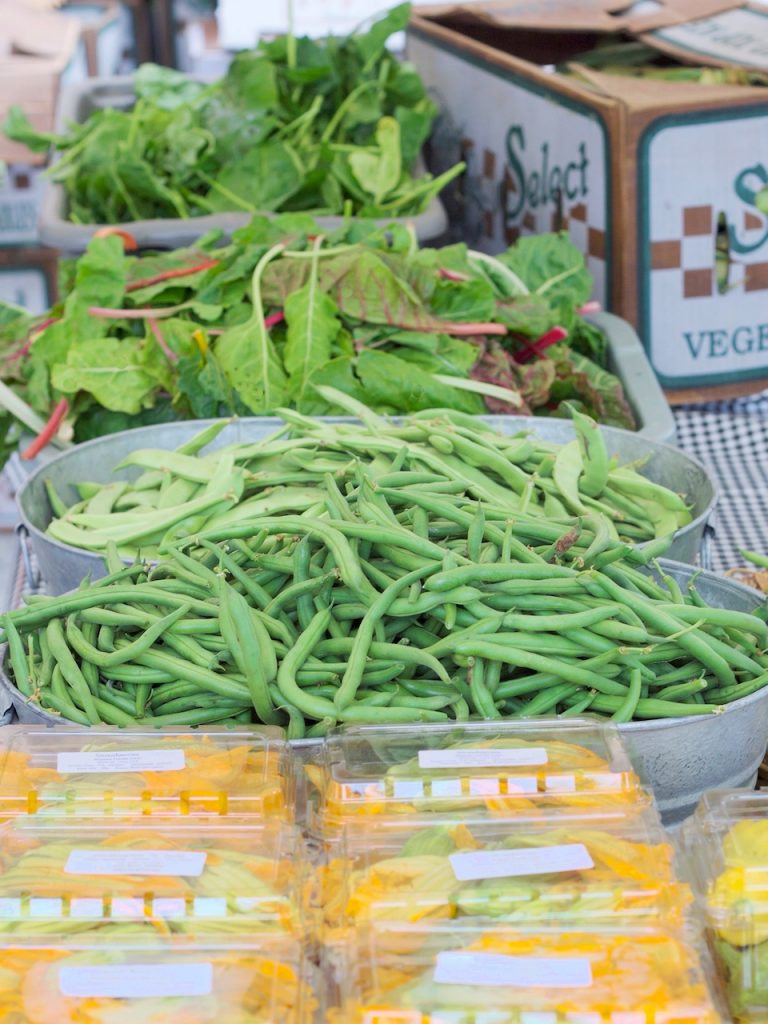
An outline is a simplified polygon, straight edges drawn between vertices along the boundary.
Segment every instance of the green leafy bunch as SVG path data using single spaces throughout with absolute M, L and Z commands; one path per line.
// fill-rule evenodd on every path
M 332 412 L 317 386 L 333 386 L 381 413 L 405 414 L 427 408 L 449 408 L 473 414 L 491 411 L 568 415 L 574 406 L 607 423 L 633 427 L 633 418 L 619 381 L 605 369 L 605 338 L 577 312 L 590 294 L 591 282 L 582 257 L 564 234 L 526 238 L 496 258 L 473 252 L 460 244 L 437 249 L 419 248 L 411 231 L 396 226 L 385 232 L 358 222 L 322 236 L 311 216 L 292 214 L 256 218 L 227 244 L 214 232 L 192 247 L 137 257 L 126 254 L 119 236 L 95 238 L 66 277 L 66 297 L 44 316 L 33 318 L 12 307 L 0 307 L 0 363 L 3 379 L 43 417 L 65 396 L 77 440 L 140 424 L 178 418 L 270 413 L 287 404 L 312 416 Z M 539 352 L 531 345 L 556 326 L 567 336 Z
M 115 224 L 154 218 L 184 218 L 230 211 L 302 211 L 382 217 L 419 214 L 449 180 L 462 171 L 460 164 L 436 179 L 415 170 L 420 152 L 429 135 L 436 110 L 413 66 L 398 61 L 385 47 L 389 36 L 407 26 L 410 4 L 401 4 L 363 33 L 318 41 L 286 35 L 236 55 L 224 79 L 207 85 L 176 71 L 148 63 L 140 67 L 134 77 L 135 103 L 131 109 L 97 109 L 81 124 L 71 124 L 63 135 L 37 132 L 19 107 L 12 108 L 3 127 L 8 137 L 38 152 L 52 147 L 57 156 L 49 174 L 66 189 L 71 222 Z

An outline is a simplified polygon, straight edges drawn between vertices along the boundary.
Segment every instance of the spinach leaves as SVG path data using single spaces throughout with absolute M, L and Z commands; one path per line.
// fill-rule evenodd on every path
M 267 212 L 312 210 L 316 213 L 390 217 L 421 213 L 446 183 L 462 171 L 461 164 L 434 180 L 429 174 L 414 175 L 415 164 L 437 112 L 414 68 L 395 59 L 386 49 L 386 38 L 407 25 L 410 5 L 400 4 L 364 34 L 321 41 L 284 37 L 236 55 L 225 78 L 208 86 L 175 71 L 147 63 L 135 73 L 135 104 L 131 110 L 101 109 L 60 136 L 36 132 L 19 107 L 12 108 L 3 128 L 8 137 L 42 152 L 52 146 L 59 156 L 48 173 L 67 190 L 70 220 L 79 223 L 122 223 L 151 218 L 185 218 L 226 211 Z

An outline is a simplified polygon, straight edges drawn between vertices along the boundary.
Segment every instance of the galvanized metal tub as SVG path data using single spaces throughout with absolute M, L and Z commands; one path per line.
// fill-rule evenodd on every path
M 768 687 L 729 705 L 722 714 L 672 719 L 641 721 L 620 725 L 619 730 L 628 748 L 633 762 L 652 788 L 665 825 L 675 826 L 693 813 L 703 793 L 710 789 L 747 787 L 753 788 L 768 745 Z M 697 574 L 696 586 L 703 599 L 712 606 L 751 613 L 766 600 L 763 594 L 735 581 L 707 572 Z M 661 561 L 682 588 L 697 571 L 695 567 Z
M 665 824 L 675 826 L 693 812 L 702 794 L 711 788 L 753 787 L 768 744 L 768 686 L 757 693 L 726 706 L 722 714 L 630 723 L 619 727 L 633 762 L 646 783 L 653 791 Z M 734 581 L 669 560 L 660 560 L 662 568 L 682 586 L 697 572 L 697 587 L 703 598 L 713 606 L 751 613 L 764 601 L 763 595 Z M 0 653 L 0 689 L 11 699 L 19 721 L 39 725 L 69 725 L 67 721 L 28 702 L 10 681 L 6 673 L 6 654 L 4 648 Z M 293 744 L 301 761 L 312 760 L 321 744 L 319 740 L 300 740 Z
M 73 483 L 84 481 L 104 483 L 117 479 L 135 479 L 141 471 L 134 467 L 113 471 L 114 467 L 135 449 L 150 447 L 174 449 L 213 421 L 177 422 L 116 433 L 77 446 L 55 457 L 33 472 L 19 490 L 17 497 L 21 522 L 26 530 L 49 592 L 59 594 L 75 588 L 89 572 L 95 580 L 106 573 L 103 557 L 58 542 L 44 533 L 52 517 L 44 482 L 49 478 L 60 495 L 70 504 L 78 499 Z M 712 518 L 717 497 L 715 483 L 702 463 L 675 448 L 620 429 L 602 427 L 610 453 L 618 455 L 622 463 L 648 458 L 643 471 L 648 478 L 684 494 L 693 507 L 693 521 L 675 535 L 667 556 L 678 561 L 694 563 L 698 558 L 705 532 Z M 574 439 L 575 433 L 572 421 L 537 417 L 493 416 L 482 419 L 507 435 L 523 430 L 532 431 L 544 440 L 562 443 Z M 279 427 L 282 421 L 272 418 L 244 418 L 232 422 L 220 434 L 211 448 L 263 438 Z

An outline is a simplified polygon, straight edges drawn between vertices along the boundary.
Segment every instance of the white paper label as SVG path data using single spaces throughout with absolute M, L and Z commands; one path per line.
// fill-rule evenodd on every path
M 65 867 L 65 872 L 69 874 L 86 875 L 170 876 L 175 877 L 199 877 L 204 869 L 207 854 L 201 851 L 138 850 L 75 849 L 70 852 Z
M 690 53 L 713 57 L 724 62 L 768 68 L 768 17 L 765 12 L 743 9 L 734 9 L 711 17 L 687 22 L 683 24 L 657 30 L 651 34 Z
M 533 988 L 584 988 L 592 985 L 591 966 L 587 958 L 515 956 L 496 954 L 456 952 L 438 953 L 434 975 L 435 984 L 495 986 Z
M 462 748 L 438 750 L 419 750 L 418 761 L 421 768 L 499 767 L 500 768 L 539 765 L 547 764 L 548 756 L 545 748 Z
M 62 752 L 57 755 L 57 769 L 60 774 L 121 773 L 152 771 L 177 771 L 185 768 L 185 753 L 183 749 L 140 749 L 134 750 L 90 751 L 86 752 Z
M 159 964 L 136 963 L 111 966 L 102 965 L 70 967 L 62 966 L 59 973 L 59 985 L 61 993 L 65 996 L 76 998 L 113 998 L 117 999 L 183 997 L 195 997 L 211 995 L 213 982 L 213 967 L 210 963 Z
M 566 872 L 591 869 L 595 865 L 584 844 L 564 844 L 559 846 L 455 853 L 449 856 L 450 864 L 458 881 L 465 881 Z

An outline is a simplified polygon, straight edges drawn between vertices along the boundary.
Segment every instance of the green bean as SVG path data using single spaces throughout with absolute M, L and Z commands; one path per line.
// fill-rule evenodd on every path
M 62 701 L 58 695 L 49 690 L 43 689 L 40 693 L 39 698 L 41 707 L 55 711 L 72 721 L 84 726 L 88 726 L 92 724 L 87 716 L 74 706 L 70 700 Z
M 666 636 L 678 634 L 676 642 L 692 656 L 698 660 L 725 684 L 732 685 L 736 682 L 733 671 L 726 661 L 710 647 L 706 635 L 697 630 L 681 632 L 682 624 L 678 619 L 648 602 L 638 598 L 633 603 L 633 610 L 654 630 Z M 619 602 L 626 593 L 611 580 L 605 578 L 604 587 Z
M 4 623 L 11 619 L 17 627 L 27 629 L 76 612 L 106 604 L 114 604 L 133 603 L 162 605 L 177 608 L 189 602 L 191 610 L 203 614 L 213 614 L 215 610 L 207 603 L 191 598 L 183 599 L 178 595 L 172 594 L 147 584 L 139 584 L 134 587 L 98 588 L 86 591 L 79 591 L 57 598 L 50 598 L 42 605 L 38 604 L 6 613 Z
M 579 483 L 580 489 L 587 495 L 594 497 L 601 495 L 608 481 L 609 473 L 609 460 L 604 436 L 596 422 L 576 409 L 572 409 L 571 413 L 577 433 L 577 439 L 581 455 L 583 471 Z
M 496 707 L 492 696 L 485 683 L 485 662 L 480 658 L 470 660 L 470 667 L 468 680 L 472 703 L 477 714 L 484 718 L 500 718 L 501 714 Z
M 308 696 L 295 681 L 295 674 L 325 634 L 331 617 L 331 610 L 325 609 L 315 613 L 308 627 L 300 635 L 296 644 L 284 658 L 278 670 L 276 684 L 286 704 L 295 708 L 303 714 L 315 718 L 338 717 L 334 701 Z
M 742 682 L 732 686 L 719 688 L 710 690 L 709 694 L 710 700 L 725 704 L 750 695 L 768 685 L 768 672 L 764 672 L 759 676 L 747 681 Z
M 633 668 L 630 672 L 630 679 L 629 690 L 623 702 L 611 716 L 612 720 L 618 723 L 630 722 L 637 710 L 639 702 L 641 698 L 642 684 L 642 674 L 639 669 Z
M 554 710 L 558 704 L 583 691 L 580 686 L 564 682 L 543 691 L 527 703 L 524 713 L 526 717 L 544 715 Z
M 595 691 L 591 691 L 579 699 L 574 699 L 579 695 L 575 694 L 571 697 L 566 699 L 571 702 L 570 706 L 560 713 L 559 717 L 564 718 L 578 717 L 589 709 L 594 700 L 597 695 Z
M 83 634 L 76 625 L 72 617 L 68 617 L 66 629 L 67 640 L 80 656 L 96 665 L 101 669 L 106 669 L 135 660 L 136 655 L 150 649 L 158 638 L 164 635 L 167 629 L 187 614 L 190 609 L 190 605 L 182 605 L 147 628 L 138 639 L 108 653 L 99 650 L 88 643 Z
M 405 575 L 385 589 L 370 606 L 359 626 L 349 656 L 349 661 L 334 702 L 337 711 L 341 711 L 352 703 L 362 679 L 366 657 L 373 639 L 374 626 L 385 615 L 397 596 L 414 582 L 423 579 L 431 569 L 426 566 Z
M 33 692 L 25 651 L 19 634 L 12 620 L 8 619 L 5 628 L 8 644 L 9 656 L 15 683 L 17 687 L 24 696 L 31 697 Z
M 293 553 L 294 573 L 295 584 L 300 584 L 310 579 L 311 548 L 307 537 L 303 537 L 296 546 Z M 297 597 L 296 604 L 298 622 L 301 629 L 306 629 L 313 615 L 313 605 L 310 594 L 302 594 Z
M 578 579 L 578 572 L 568 567 L 551 565 L 542 563 L 541 565 L 522 565 L 508 564 L 486 565 L 475 564 L 463 566 L 446 572 L 440 572 L 429 578 L 425 585 L 429 590 L 444 591 L 463 585 L 477 583 L 489 583 L 504 584 L 508 582 L 548 582 L 558 580 L 572 581 Z
M 706 689 L 708 685 L 705 679 L 701 678 L 697 678 L 684 683 L 667 686 L 654 692 L 654 697 L 663 700 L 671 700 L 676 701 L 683 700 Z
M 224 723 L 230 719 L 232 713 L 230 706 L 225 707 L 197 708 L 193 710 L 143 718 L 131 723 L 132 724 L 157 728 L 165 728 L 177 726 L 194 726 L 205 725 L 219 722 Z
M 95 699 L 91 693 L 87 682 L 69 649 L 60 620 L 52 619 L 47 623 L 46 638 L 52 654 L 58 664 L 64 678 L 72 690 L 73 696 L 86 715 L 90 724 L 100 724 L 101 720 Z
M 719 705 L 711 704 L 680 703 L 652 698 L 642 699 L 638 700 L 635 712 L 635 718 L 648 719 L 705 715 L 722 712 L 723 708 Z M 621 705 L 621 699 L 613 696 L 597 695 L 592 703 L 591 708 L 606 714 L 611 714 L 618 710 Z
M 336 719 L 327 717 L 317 722 L 308 729 L 305 734 L 307 738 L 319 738 L 324 737 L 336 726 Z
M 684 623 L 702 621 L 712 625 L 717 625 L 737 629 L 750 634 L 756 634 L 757 638 L 764 647 L 768 645 L 768 626 L 753 615 L 733 610 L 710 607 L 693 607 L 689 605 L 667 604 L 661 604 L 656 606 L 660 612 L 668 611 Z
M 338 568 L 342 578 L 353 590 L 368 593 L 370 586 L 366 580 L 350 546 L 347 534 L 349 529 L 362 529 L 364 524 L 352 524 L 335 521 L 332 525 L 317 519 L 286 515 L 281 517 L 261 517 L 253 523 L 241 524 L 223 533 L 215 531 L 207 532 L 201 535 L 201 540 L 205 539 L 213 542 L 251 534 L 260 529 L 268 530 L 270 534 L 295 532 L 300 535 L 310 535 L 322 540 L 333 553 Z M 337 527 L 347 527 L 342 533 Z
M 274 710 L 267 685 L 276 677 L 276 663 L 269 638 L 265 637 L 266 631 L 251 615 L 251 610 L 244 597 L 227 584 L 221 577 L 218 582 L 219 618 L 222 636 L 239 670 L 246 680 L 252 704 L 260 721 L 266 724 L 277 724 L 279 720 Z
M 688 661 L 683 665 L 664 673 L 656 674 L 656 686 L 664 686 L 673 684 L 697 676 L 700 671 L 698 663 L 694 661 Z
M 523 615 L 512 613 L 505 614 L 503 620 L 503 628 L 525 631 L 534 631 L 557 632 L 579 627 L 593 626 L 610 618 L 616 614 L 618 607 L 615 603 L 608 603 L 602 607 L 571 613 L 547 615 Z
M 496 692 L 500 683 L 501 671 L 502 666 L 500 661 L 492 661 L 486 665 L 485 674 L 485 684 L 491 696 L 495 698 Z
M 555 658 L 543 656 L 482 640 L 473 641 L 465 640 L 456 646 L 456 653 L 472 657 L 479 657 L 501 661 L 519 668 L 523 668 L 552 673 L 572 682 L 588 688 L 593 688 L 604 694 L 624 695 L 626 691 L 625 687 L 590 670 L 581 668 L 573 664 L 567 664 Z
M 202 689 L 217 693 L 223 697 L 250 702 L 250 694 L 248 688 L 243 684 L 229 677 L 219 676 L 208 670 L 181 660 L 163 652 L 155 650 L 141 655 L 136 659 L 138 664 L 166 671 L 170 674 L 175 674 L 176 678 L 183 679 L 196 684 Z

